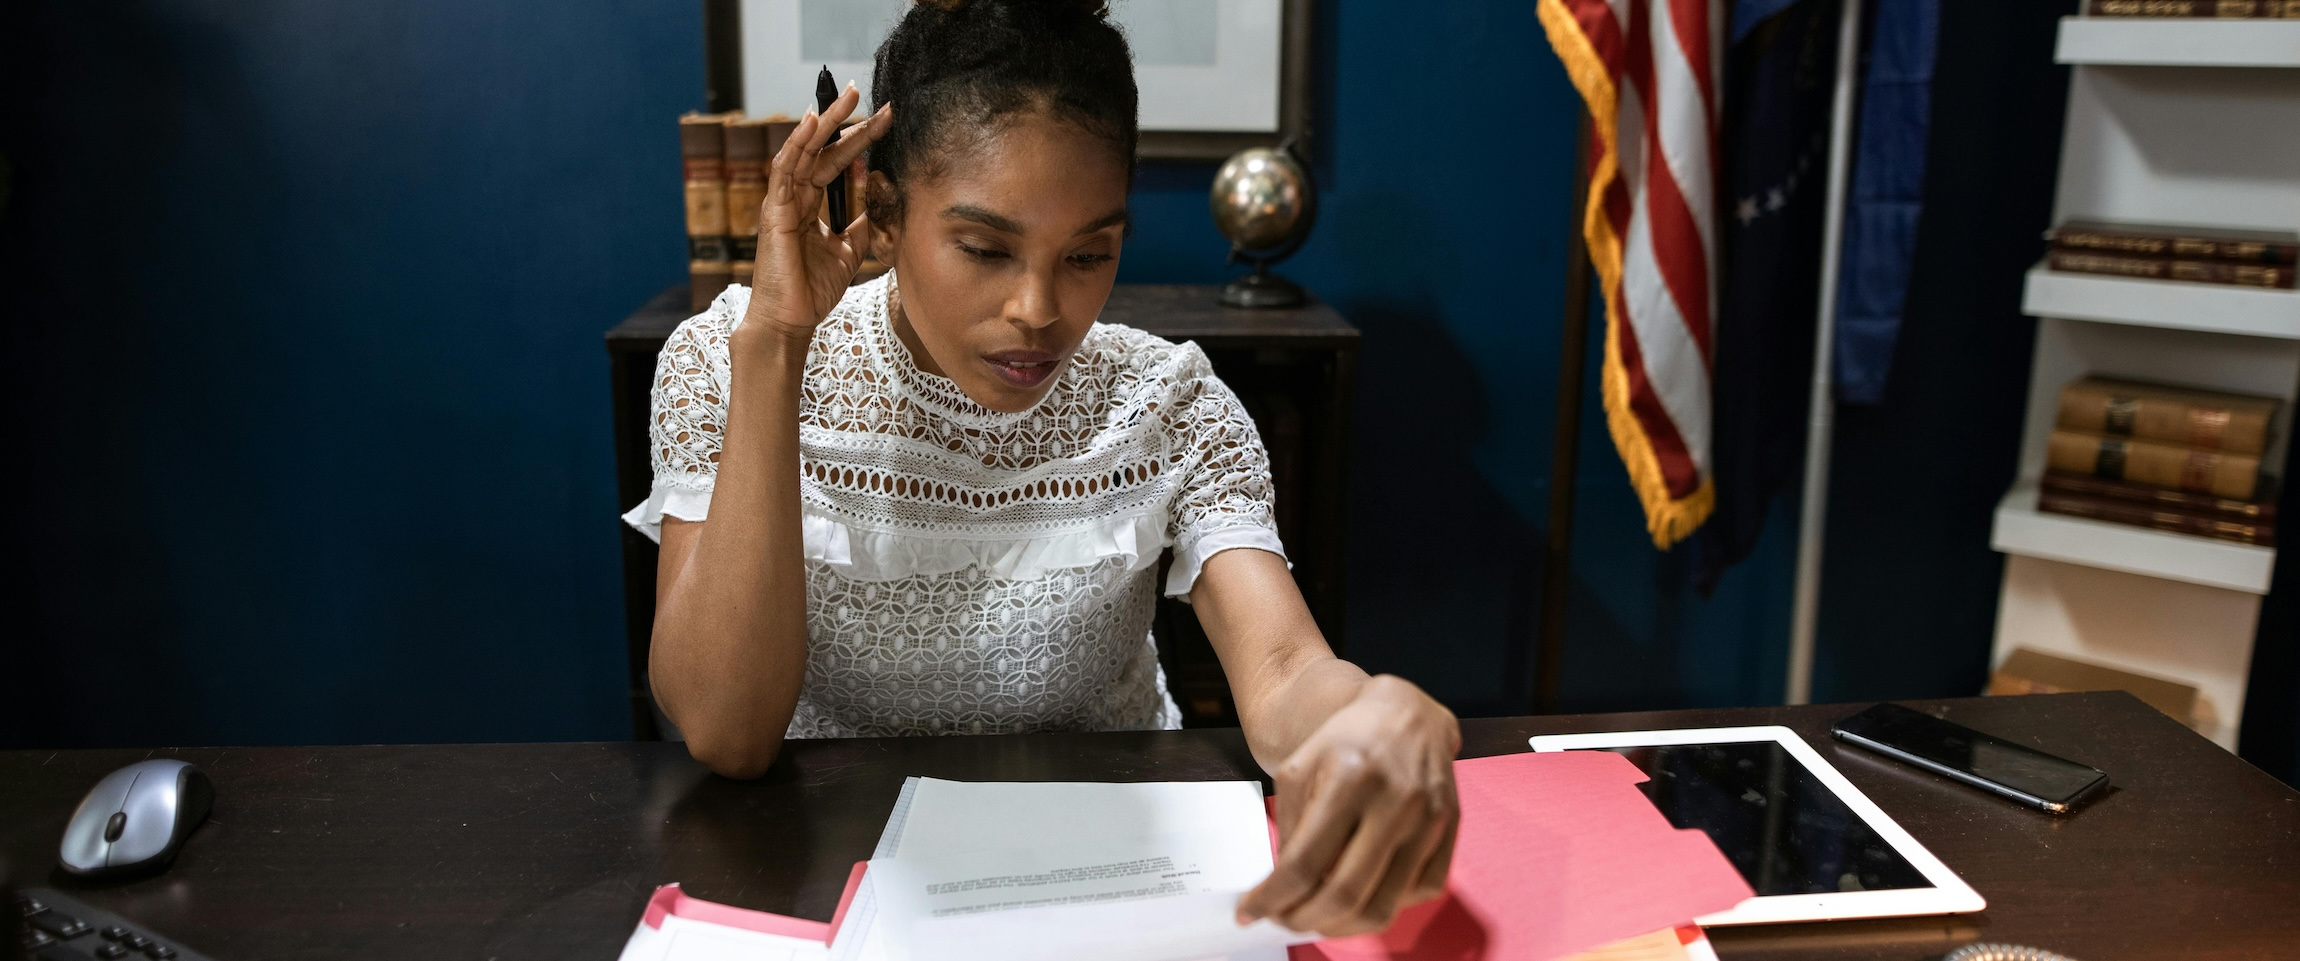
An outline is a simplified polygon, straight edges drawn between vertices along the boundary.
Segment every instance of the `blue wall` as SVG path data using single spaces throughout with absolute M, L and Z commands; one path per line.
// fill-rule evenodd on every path
M 1370 669 L 1394 671 L 1424 683 L 1461 711 L 1523 714 L 1530 706 L 1530 667 L 1549 481 L 1575 128 L 1581 108 L 1528 3 L 1357 3 L 1321 4 L 1321 78 L 1313 156 L 1321 188 L 1319 225 L 1307 245 L 1280 269 L 1326 298 L 1365 331 L 1355 441 L 1347 650 Z M 1583 416 L 1573 604 L 1563 700 L 1580 709 L 1757 703 L 1779 697 L 1794 529 L 1777 523 L 1756 556 L 1702 602 L 1685 585 L 1684 557 L 1655 553 L 1598 408 L 1594 336 Z M 1128 244 L 1120 276 L 1128 281 L 1220 282 L 1226 246 L 1205 213 L 1211 166 L 1148 168 L 1133 198 L 1140 226 Z
M 16 170 L 6 226 L 10 415 L 30 461 L 11 481 L 14 610 L 36 622 L 27 675 L 73 682 L 15 701 L 8 738 L 29 743 L 235 743 L 602 738 L 627 736 L 603 329 L 684 271 L 671 119 L 700 96 L 699 12 L 694 3 L 404 2 L 387 4 L 157 0 L 153 2 L 28 4 L 14 16 L 7 153 Z
M 5 152 L 15 171 L 0 238 L 0 290 L 13 342 L 0 390 L 17 440 L 0 608 L 13 612 L 17 677 L 67 680 L 9 697 L 0 740 L 37 745 L 613 738 L 625 733 L 616 545 L 602 330 L 683 274 L 672 116 L 701 104 L 700 26 L 696 3 L 411 0 L 382 6 L 273 0 L 28 3 L 7 32 Z M 1285 267 L 1365 329 L 1353 486 L 1350 652 L 1370 667 L 1415 677 L 1465 713 L 1521 713 L 1527 701 L 1553 413 L 1575 101 L 1527 2 L 1321 2 L 1315 166 L 1326 193 L 1318 233 Z M 2025 380 L 2025 334 L 2008 284 L 2034 256 L 2037 210 L 1996 217 L 2006 197 L 2050 180 L 2052 151 L 2002 111 L 1997 127 L 1972 126 L 1959 162 L 1934 161 L 1935 176 L 2008 183 L 1921 238 L 1919 291 L 1895 382 L 1913 384 L 1841 434 L 1820 695 L 1874 697 L 1966 693 L 1978 686 L 1996 590 L 1984 519 L 2012 461 L 2004 430 L 1957 436 Z M 1565 702 L 1578 710 L 1762 703 L 1779 697 L 1793 546 L 1792 505 L 1779 504 L 1758 551 L 1704 601 L 1690 594 L 1684 556 L 1654 552 L 1602 424 L 1592 376 L 1585 403 Z M 1145 169 L 1123 279 L 1212 282 L 1229 275 L 1205 209 L 1208 166 Z M 1944 76 L 1959 42 L 1980 44 L 1942 110 L 1985 116 L 2007 82 L 2057 118 L 2047 11 L 2013 31 L 1969 9 L 1943 31 Z M 1971 445 L 1980 466 L 1929 488 L 1908 462 L 1911 443 Z M 2039 76 L 1988 73 L 2014 61 L 2043 65 Z

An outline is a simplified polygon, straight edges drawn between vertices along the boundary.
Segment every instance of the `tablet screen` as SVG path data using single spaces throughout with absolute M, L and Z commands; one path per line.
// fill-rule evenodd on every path
M 1625 756 L 1650 776 L 1641 788 L 1674 826 L 1703 830 L 1740 872 L 1759 896 L 1928 888 L 1934 885 L 1778 743 L 1767 741 L 1609 748 Z

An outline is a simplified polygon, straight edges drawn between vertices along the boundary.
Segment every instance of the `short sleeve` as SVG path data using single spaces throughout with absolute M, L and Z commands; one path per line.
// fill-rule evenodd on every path
M 741 316 L 729 299 L 741 288 L 732 288 L 707 310 L 683 323 L 668 337 L 658 357 L 650 398 L 649 431 L 653 480 L 649 498 L 622 516 L 627 524 L 658 542 L 664 516 L 695 522 L 707 517 L 723 435 L 729 377 L 727 338 L 734 317 Z
M 1228 386 L 1218 379 L 1194 344 L 1182 347 L 1196 355 L 1167 421 L 1187 469 L 1179 485 L 1169 531 L 1175 551 L 1165 587 L 1166 595 L 1187 598 L 1206 561 L 1223 550 L 1251 548 L 1286 556 L 1275 525 L 1274 489 L 1269 470 L 1269 457 L 1251 417 Z

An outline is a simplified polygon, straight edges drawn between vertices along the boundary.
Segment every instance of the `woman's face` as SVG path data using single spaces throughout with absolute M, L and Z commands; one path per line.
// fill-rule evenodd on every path
M 1048 392 L 1098 316 L 1112 289 L 1126 223 L 1127 173 L 1113 145 L 1036 110 L 1008 118 L 1001 128 L 942 159 L 942 174 L 906 183 L 905 216 L 882 233 L 880 257 L 897 270 L 899 309 L 893 325 L 921 368 L 951 379 L 974 401 L 993 410 L 1013 412 L 1030 408 Z M 874 175 L 873 189 L 885 189 L 882 175 Z

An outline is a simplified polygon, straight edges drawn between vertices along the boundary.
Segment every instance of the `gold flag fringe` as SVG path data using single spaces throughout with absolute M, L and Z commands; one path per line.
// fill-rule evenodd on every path
M 1618 175 L 1618 94 L 1611 77 L 1563 0 L 1539 0 L 1537 13 L 1552 46 L 1584 100 L 1602 148 L 1591 173 L 1583 219 L 1584 239 L 1605 295 L 1607 328 L 1601 383 L 1609 430 L 1646 514 L 1648 530 L 1657 548 L 1665 549 L 1688 536 L 1708 518 L 1714 506 L 1713 480 L 1704 475 L 1698 488 L 1681 499 L 1671 497 L 1650 440 L 1630 405 L 1628 377 L 1618 348 L 1621 331 L 1621 244 L 1603 210 L 1604 193 Z M 1580 322 L 1581 318 L 1563 318 L 1566 323 Z

